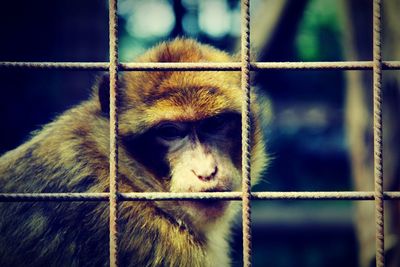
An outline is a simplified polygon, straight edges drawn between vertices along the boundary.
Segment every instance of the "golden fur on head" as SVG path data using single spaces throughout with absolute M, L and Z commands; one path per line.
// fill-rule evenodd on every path
M 122 101 L 122 109 L 128 112 L 137 112 L 142 115 L 144 121 L 138 123 L 134 130 L 141 129 L 142 125 L 153 125 L 159 120 L 171 118 L 185 120 L 196 120 L 216 114 L 223 110 L 240 111 L 241 104 L 240 99 L 241 94 L 240 87 L 240 72 L 187 71 L 169 71 L 167 72 L 130 72 L 125 74 L 123 80 L 125 87 L 123 92 L 125 101 Z M 138 59 L 138 62 L 227 62 L 233 59 L 227 54 L 208 46 L 202 45 L 190 39 L 177 39 L 168 43 L 163 43 L 150 50 Z M 127 116 L 134 115 L 128 113 Z

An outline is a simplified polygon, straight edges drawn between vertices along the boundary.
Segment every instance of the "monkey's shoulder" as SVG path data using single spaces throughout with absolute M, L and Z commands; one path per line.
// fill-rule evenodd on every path
M 108 148 L 98 145 L 108 139 L 107 134 L 100 132 L 103 127 L 107 128 L 107 123 L 105 119 L 99 118 L 91 104 L 87 102 L 65 112 L 52 122 L 46 125 L 40 130 L 35 131 L 27 142 L 1 156 L 0 161 L 0 174 L 1 192 L 15 193 L 62 192 L 87 191 L 89 185 L 93 183 L 98 175 L 107 175 L 100 170 L 108 167 L 106 155 Z M 97 130 L 98 134 L 94 134 Z

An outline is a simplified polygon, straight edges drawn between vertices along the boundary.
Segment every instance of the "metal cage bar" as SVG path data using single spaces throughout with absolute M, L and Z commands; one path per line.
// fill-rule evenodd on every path
M 241 86 L 243 98 L 242 101 L 242 178 L 242 226 L 243 240 L 242 238 L 243 246 L 243 266 L 247 267 L 251 267 L 251 250 L 252 252 L 251 241 L 252 237 L 251 232 L 251 161 L 250 134 L 251 130 L 250 119 L 250 110 L 251 106 L 250 99 L 250 0 L 242 0 L 241 3 Z
M 251 197 L 252 200 L 356 200 L 360 201 L 365 200 L 375 200 L 375 191 L 319 191 L 317 192 L 252 192 Z M 0 193 L 0 202 L 31 202 L 40 201 L 51 202 L 92 201 L 102 202 L 109 201 L 110 193 Z M 134 192 L 130 193 L 118 193 L 118 201 L 131 201 L 154 200 L 183 200 L 206 199 L 237 200 L 242 200 L 242 192 L 209 192 L 187 193 L 149 192 Z M 400 200 L 400 191 L 387 191 L 383 193 L 384 200 Z
M 249 38 L 250 28 L 249 0 L 241 0 L 242 18 L 242 35 L 241 39 L 242 55 L 241 62 L 211 63 L 124 63 L 118 62 L 117 11 L 117 0 L 109 0 L 109 43 L 110 62 L 0 62 L 0 68 L 51 69 L 109 71 L 110 75 L 110 193 L 0 193 L 0 202 L 51 201 L 108 201 L 110 206 L 110 266 L 118 266 L 118 202 L 123 201 L 180 200 L 207 199 L 221 199 L 243 202 L 243 248 L 244 266 L 251 266 L 251 225 L 250 200 L 336 200 L 375 201 L 376 239 L 376 266 L 383 267 L 385 263 L 384 258 L 384 200 L 400 200 L 400 191 L 383 191 L 382 122 L 382 70 L 400 70 L 400 61 L 382 61 L 381 20 L 382 0 L 373 0 L 373 61 L 301 62 L 250 62 Z M 118 167 L 118 114 L 117 99 L 118 95 L 117 80 L 118 71 L 170 71 L 177 70 L 181 71 L 206 70 L 242 71 L 242 87 L 244 96 L 242 110 L 243 127 L 242 132 L 242 156 L 243 164 L 242 175 L 243 179 L 242 192 L 210 192 L 188 193 L 147 192 L 118 193 L 117 179 Z M 292 70 L 372 70 L 374 79 L 373 85 L 374 93 L 374 149 L 375 191 L 371 192 L 348 191 L 310 192 L 251 192 L 250 183 L 250 147 L 248 142 L 250 134 L 249 122 L 250 102 L 250 92 L 249 77 L 250 71 L 265 70 L 267 69 Z
M 376 267 L 382 267 L 385 265 L 384 246 L 384 207 L 383 184 L 383 169 L 382 126 L 382 62 L 381 25 L 382 0 L 374 0 L 373 5 L 373 72 L 373 121 L 374 129 L 373 133 L 374 141 L 374 169 L 375 191 L 375 216 L 376 230 L 375 228 L 376 236 Z
M 217 63 L 211 62 L 174 62 L 150 63 L 118 62 L 118 69 L 121 71 L 158 71 L 162 70 L 169 71 L 205 71 L 240 71 L 242 66 L 240 62 L 221 62 Z M 330 62 L 250 62 L 250 71 L 274 69 L 281 70 L 373 70 L 374 61 L 332 61 Z M 41 69 L 81 70 L 104 71 L 109 71 L 109 62 L 10 62 L 0 62 L 0 68 L 18 68 Z M 400 61 L 382 61 L 382 70 L 400 70 Z
M 110 120 L 109 124 L 110 128 L 110 159 L 109 166 L 110 170 L 109 183 L 109 240 L 110 266 L 114 267 L 118 266 L 118 189 L 118 184 L 117 180 L 118 172 L 118 111 L 117 103 L 118 91 L 117 83 L 118 75 L 118 51 L 117 20 L 117 0 L 109 0 L 109 44 L 110 62 L 109 66 L 110 88 Z

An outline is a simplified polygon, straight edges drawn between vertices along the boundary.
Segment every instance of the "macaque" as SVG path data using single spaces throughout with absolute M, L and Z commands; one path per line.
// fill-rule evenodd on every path
M 221 192 L 241 190 L 241 109 L 242 93 L 240 83 L 240 72 L 187 71 L 149 72 L 121 72 L 118 83 L 120 94 L 118 98 L 119 115 L 119 148 L 118 182 L 120 192 Z M 0 191 L 4 193 L 75 192 L 109 192 L 109 81 L 105 75 L 94 87 L 93 94 L 90 99 L 67 111 L 54 121 L 33 134 L 31 140 L 0 157 Z M 240 201 L 202 200 L 184 200 L 180 201 L 127 201 L 120 203 L 119 220 L 119 266 L 227 266 L 231 265 L 229 243 L 232 220 L 239 209 Z M 8 202 L 0 204 L 0 266 L 107 266 L 109 262 L 109 211 L 107 202 L 76 201 L 72 202 Z M 138 58 L 136 62 L 228 62 L 236 60 L 224 52 L 189 39 L 176 39 L 157 46 Z M 267 162 L 260 126 L 259 105 L 251 103 L 251 146 L 252 182 L 256 183 Z

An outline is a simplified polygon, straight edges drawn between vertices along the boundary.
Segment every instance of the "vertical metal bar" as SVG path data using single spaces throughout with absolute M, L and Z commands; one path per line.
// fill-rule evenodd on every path
M 250 153 L 251 148 L 250 147 L 250 17 L 249 0 L 241 0 L 241 58 L 241 84 L 243 96 L 242 109 L 242 198 L 243 240 L 243 256 L 244 266 L 249 267 L 251 266 L 251 208 L 250 203 L 251 191 L 250 162 L 251 158 Z
M 376 266 L 380 267 L 384 267 L 384 210 L 383 187 L 383 172 L 382 127 L 382 63 L 381 40 L 381 18 L 382 0 L 374 0 L 373 5 L 373 83 L 373 106 L 374 120 L 373 118 L 374 126 L 374 163 L 375 195 L 375 211 L 376 233 Z
M 118 135 L 118 117 L 117 102 L 118 90 L 117 86 L 118 72 L 118 50 L 117 27 L 117 0 L 109 0 L 109 44 L 110 64 L 109 68 L 110 84 L 110 160 L 109 164 L 110 173 L 109 182 L 110 186 L 109 209 L 109 223 L 110 231 L 109 236 L 110 262 L 110 266 L 115 267 L 118 265 L 118 223 L 117 225 L 118 217 L 118 188 L 117 184 L 118 166 L 118 145 L 117 141 Z

